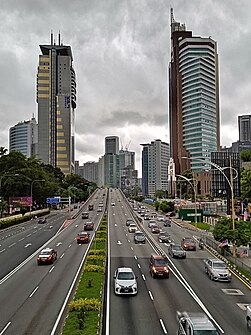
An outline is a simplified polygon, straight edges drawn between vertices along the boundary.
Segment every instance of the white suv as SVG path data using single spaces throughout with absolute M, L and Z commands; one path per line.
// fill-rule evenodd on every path
M 137 278 L 134 273 L 132 269 L 133 268 L 124 267 L 120 267 L 122 268 L 118 268 L 115 272 L 114 279 L 114 286 L 115 294 L 120 295 L 136 295 L 138 291 L 137 290 Z

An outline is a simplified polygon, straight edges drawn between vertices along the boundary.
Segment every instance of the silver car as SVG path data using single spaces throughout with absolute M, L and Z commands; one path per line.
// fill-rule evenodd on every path
M 169 255 L 173 258 L 186 258 L 186 251 L 180 246 L 182 245 L 174 244 L 170 244 L 169 249 Z
M 226 281 L 230 282 L 231 280 L 231 272 L 229 271 L 227 266 L 225 262 L 216 258 L 216 259 L 209 258 L 205 260 L 205 270 L 211 280 L 220 281 Z
M 135 244 L 136 244 L 140 243 L 145 244 L 146 240 L 145 234 L 141 231 L 136 231 L 134 234 L 134 240 Z

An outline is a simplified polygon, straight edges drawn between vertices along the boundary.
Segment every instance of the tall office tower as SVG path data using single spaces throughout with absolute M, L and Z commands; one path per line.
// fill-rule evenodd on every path
M 162 140 L 156 140 L 148 144 L 140 144 L 143 146 L 142 153 L 142 192 L 143 196 L 153 196 L 157 190 L 162 190 L 168 192 L 168 167 L 170 156 L 170 151 L 169 144 L 161 141 Z
M 119 187 L 120 172 L 119 155 L 119 137 L 115 136 L 108 136 L 106 137 L 105 138 L 105 145 L 104 166 L 104 186 L 111 187 Z
M 239 136 L 239 141 L 251 141 L 251 115 L 240 115 L 242 116 L 238 116 L 238 120 Z
M 98 184 L 98 162 L 96 162 L 92 161 L 94 162 L 89 162 L 82 164 L 84 165 L 79 167 L 79 171 L 81 176 L 82 177 L 87 180 L 94 183 Z
M 170 136 L 171 156 L 174 160 L 176 173 L 180 174 L 188 168 L 188 160 L 182 159 L 183 155 L 191 157 L 190 165 L 193 171 L 204 171 L 210 169 L 210 165 L 200 161 L 204 159 L 209 160 L 211 152 L 219 150 L 220 138 L 219 105 L 218 61 L 217 44 L 211 37 L 205 38 L 193 36 L 191 31 L 186 31 L 185 25 L 175 22 L 172 8 L 171 10 L 171 60 L 169 66 L 169 116 Z
M 20 152 L 27 157 L 35 156 L 37 154 L 38 136 L 38 126 L 36 121 L 34 117 L 31 120 L 20 122 L 10 128 L 9 133 L 9 152 L 15 151 L 19 151 Z
M 119 152 L 120 168 L 120 186 L 122 190 L 123 190 L 127 189 L 128 191 L 138 185 L 138 172 L 135 168 L 135 152 L 121 149 Z
M 59 33 L 57 46 L 53 40 L 53 34 L 51 34 L 51 45 L 39 45 L 42 53 L 39 57 L 39 62 L 37 78 L 37 92 L 38 114 L 38 157 L 45 163 L 60 168 L 66 174 L 74 173 L 75 149 L 75 119 L 76 97 L 76 83 L 75 72 L 72 65 L 73 61 L 71 46 L 64 46 L 61 42 Z
M 109 136 L 105 137 L 105 154 L 119 154 L 119 137 L 117 136 Z

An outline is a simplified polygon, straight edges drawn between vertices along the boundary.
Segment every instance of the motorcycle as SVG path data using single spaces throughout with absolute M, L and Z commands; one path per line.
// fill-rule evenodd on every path
M 203 241 L 199 241 L 199 248 L 200 250 L 204 250 L 204 242 Z

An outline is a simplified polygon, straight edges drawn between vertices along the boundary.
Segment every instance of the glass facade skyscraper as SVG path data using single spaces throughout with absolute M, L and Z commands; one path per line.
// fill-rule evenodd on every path
M 171 10 L 171 40 L 172 44 L 171 53 L 171 61 L 169 67 L 169 109 L 170 131 L 171 156 L 175 160 L 176 172 L 180 174 L 187 169 L 187 164 L 182 157 L 187 156 L 192 157 L 190 162 L 192 171 L 204 171 L 210 169 L 210 165 L 200 161 L 203 160 L 210 160 L 211 152 L 219 150 L 220 139 L 219 128 L 220 124 L 219 119 L 219 98 L 218 75 L 218 64 L 217 43 L 209 37 L 205 38 L 193 36 L 191 31 L 186 31 L 185 25 L 174 21 L 173 13 Z

